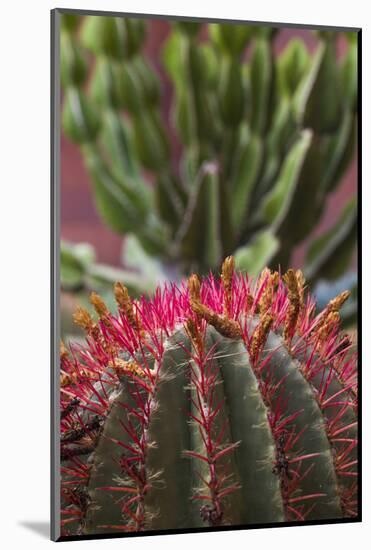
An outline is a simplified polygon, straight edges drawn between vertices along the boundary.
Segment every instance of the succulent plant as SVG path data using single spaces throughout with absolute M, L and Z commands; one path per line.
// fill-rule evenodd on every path
M 357 517 L 357 357 L 349 338 L 339 331 L 340 308 L 349 295 L 345 291 L 331 301 L 320 314 L 315 314 L 315 303 L 306 292 L 303 272 L 289 269 L 283 276 L 266 268 L 256 280 L 234 270 L 233 257 L 224 261 L 220 281 L 211 274 L 203 280 L 193 274 L 182 286 L 166 285 L 152 296 L 132 300 L 122 283 L 116 283 L 114 290 L 118 311 L 112 314 L 98 294 L 93 293 L 90 299 L 100 319 L 95 320 L 81 307 L 75 312 L 75 320 L 87 333 L 85 343 L 66 347 L 61 343 L 61 393 L 62 531 L 64 535 L 130 532 L 245 525 Z
M 171 32 L 163 50 L 163 64 L 173 85 L 170 126 L 161 103 L 161 81 L 144 53 L 145 23 L 143 19 L 94 16 L 80 18 L 63 15 L 61 36 L 61 76 L 64 89 L 63 126 L 65 134 L 80 146 L 92 182 L 97 208 L 105 222 L 117 233 L 134 234 L 145 251 L 179 267 L 181 272 L 188 274 L 193 270 L 203 273 L 216 269 L 225 255 L 234 253 L 238 267 L 256 275 L 268 264 L 287 269 L 293 248 L 308 236 L 320 219 L 329 193 L 336 188 L 352 158 L 356 136 L 357 74 L 357 34 L 347 32 L 348 49 L 341 62 L 336 59 L 337 33 L 318 33 L 319 44 L 312 58 L 301 40 L 291 40 L 279 56 L 273 52 L 275 29 L 247 25 L 183 22 L 171 23 Z M 346 270 L 355 243 L 357 206 L 352 198 L 333 229 L 318 238 L 309 251 L 305 269 L 312 281 L 320 277 L 335 279 Z M 146 178 L 149 174 L 153 184 L 149 185 Z M 252 51 L 247 61 L 246 50 Z M 91 58 L 95 63 L 89 71 Z

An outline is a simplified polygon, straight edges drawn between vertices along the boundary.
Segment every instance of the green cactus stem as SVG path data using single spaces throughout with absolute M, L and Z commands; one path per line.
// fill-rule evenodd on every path
M 224 260 L 220 281 L 211 275 L 203 280 L 194 274 L 180 287 L 173 285 L 158 289 L 151 300 L 146 297 L 133 301 L 122 283 L 115 284 L 116 313 L 111 313 L 101 298 L 93 293 L 90 300 L 99 318 L 96 322 L 83 307 L 76 310 L 75 322 L 86 331 L 86 343 L 61 347 L 61 393 L 62 531 L 64 535 L 187 529 L 192 528 L 273 524 L 357 517 L 357 356 L 349 338 L 340 332 L 340 310 L 350 293 L 344 292 L 332 300 L 319 316 L 315 314 L 315 303 L 305 290 L 305 280 L 301 271 L 290 270 L 284 275 L 265 269 L 256 280 L 235 271 L 233 257 Z
M 337 32 L 317 34 L 317 50 L 310 56 L 304 41 L 294 38 L 278 56 L 275 51 L 276 30 L 248 25 L 187 22 L 169 22 L 170 32 L 155 67 L 149 62 L 145 49 L 145 22 L 137 18 L 96 16 L 73 18 L 63 14 L 61 41 L 62 60 L 61 73 L 64 90 L 63 125 L 65 135 L 79 145 L 90 176 L 97 209 L 106 224 L 121 235 L 133 234 L 147 253 L 159 256 L 165 264 L 171 264 L 188 276 L 193 269 L 202 274 L 215 269 L 223 257 L 236 252 L 237 267 L 246 269 L 245 257 L 256 259 L 248 265 L 250 274 L 257 275 L 265 264 L 287 270 L 293 249 L 308 237 L 320 221 L 329 195 L 339 184 L 353 157 L 356 142 L 357 68 L 357 33 L 347 32 L 347 52 L 341 61 L 336 56 Z M 350 258 L 322 251 L 318 262 L 312 251 L 305 267 L 312 282 L 324 276 L 334 279 L 348 268 Z M 161 62 L 171 82 L 172 90 L 169 116 L 164 116 L 162 84 L 157 70 Z M 206 165 L 215 166 L 213 181 L 197 186 Z M 200 220 L 213 219 L 206 231 L 207 247 L 200 241 Z M 345 237 L 349 251 L 355 247 L 355 234 L 350 228 Z M 255 244 L 263 231 L 265 238 L 257 256 Z M 328 260 L 334 270 L 321 269 Z

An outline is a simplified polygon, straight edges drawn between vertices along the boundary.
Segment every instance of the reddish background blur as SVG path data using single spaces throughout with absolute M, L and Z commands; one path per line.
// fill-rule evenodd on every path
M 94 201 L 89 182 L 89 177 L 83 163 L 78 147 L 67 140 L 62 133 L 61 144 L 61 238 L 73 242 L 89 242 L 96 248 L 98 261 L 115 265 L 119 265 L 122 242 L 122 236 L 114 233 L 101 221 L 94 207 Z M 320 224 L 316 228 L 312 235 L 296 250 L 292 262 L 294 267 L 301 266 L 309 240 L 331 226 L 335 221 L 347 199 L 357 191 L 357 161 L 356 156 L 338 188 L 329 198 L 326 209 Z M 164 114 L 169 124 L 169 109 L 171 102 L 172 86 L 161 64 L 161 48 L 169 32 L 169 25 L 165 21 L 151 20 L 148 24 L 147 38 L 145 48 L 146 53 L 161 76 L 163 84 L 163 108 Z M 275 47 L 277 54 L 281 51 L 289 40 L 294 37 L 302 37 L 311 53 L 316 49 L 316 38 L 311 31 L 298 29 L 279 30 L 275 40 Z M 346 52 L 346 40 L 342 35 L 338 41 L 338 56 L 341 57 Z M 172 141 L 177 140 L 173 130 L 169 125 L 169 130 L 172 135 Z

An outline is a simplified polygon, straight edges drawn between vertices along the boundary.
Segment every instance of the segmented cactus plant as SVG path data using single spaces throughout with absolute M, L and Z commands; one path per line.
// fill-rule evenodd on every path
M 238 266 L 256 275 L 268 264 L 287 269 L 293 248 L 305 239 L 320 220 L 328 195 L 339 183 L 353 155 L 356 132 L 357 60 L 357 34 L 349 31 L 347 52 L 340 62 L 336 57 L 337 32 L 319 33 L 319 44 L 312 57 L 301 40 L 291 40 L 279 56 L 274 53 L 275 29 L 248 25 L 183 22 L 171 23 L 171 32 L 163 50 L 163 64 L 173 85 L 170 120 L 164 113 L 160 79 L 144 52 L 145 24 L 143 19 L 94 16 L 81 18 L 65 14 L 62 18 L 61 75 L 64 88 L 63 126 L 65 134 L 80 146 L 91 177 L 97 207 L 103 219 L 114 230 L 123 234 L 134 234 L 146 251 L 180 267 L 180 272 L 188 274 L 193 270 L 203 273 L 216 268 L 224 257 L 234 252 Z M 313 243 L 308 253 L 306 271 L 312 281 L 318 277 L 335 278 L 347 268 L 356 237 L 356 202 L 352 199 L 341 214 L 336 226 Z
M 315 315 L 315 304 L 306 291 L 302 272 L 289 269 L 283 276 L 266 268 L 256 280 L 235 271 L 232 257 L 225 259 L 220 280 L 211 275 L 202 280 L 194 274 L 181 286 L 169 285 L 157 290 L 153 297 L 133 301 L 121 282 L 114 285 L 118 312 L 112 314 L 97 293 L 90 298 L 100 319 L 96 322 L 84 308 L 76 311 L 75 320 L 87 333 L 85 344 L 61 346 L 61 392 L 62 532 L 66 535 L 147 531 L 258 524 L 357 517 L 357 355 L 348 337 L 339 331 L 340 309 L 349 294 L 345 291 L 328 304 L 321 314 Z

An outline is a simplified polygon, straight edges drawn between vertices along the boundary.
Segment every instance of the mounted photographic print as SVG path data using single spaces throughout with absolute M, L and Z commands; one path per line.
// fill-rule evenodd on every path
M 59 9 L 52 11 L 52 404 L 52 539 L 63 540 L 360 521 L 358 421 L 358 277 L 357 272 L 359 116 L 358 94 L 361 29 L 96 12 Z

